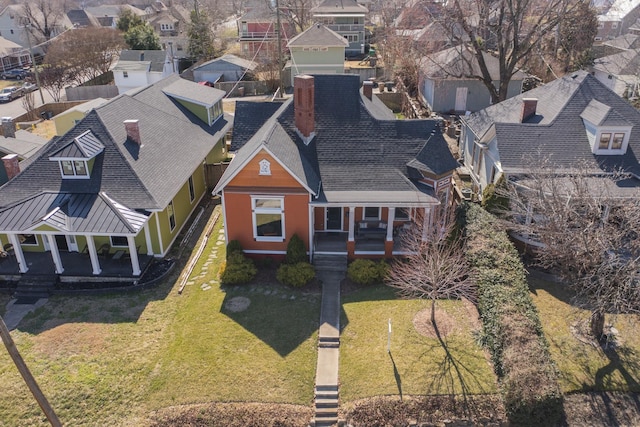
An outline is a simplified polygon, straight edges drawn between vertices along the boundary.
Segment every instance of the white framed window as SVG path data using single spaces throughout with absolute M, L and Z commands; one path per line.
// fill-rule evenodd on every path
M 616 29 L 618 28 L 618 24 L 617 22 L 613 22 L 612 25 L 612 29 Z
M 194 186 L 193 177 L 189 177 L 188 181 L 189 193 L 190 198 L 190 202 L 193 202 L 195 198 L 195 190 Z
M 167 207 L 168 218 L 169 220 L 170 230 L 172 231 L 175 229 L 176 225 L 175 215 L 173 201 L 171 201 Z
M 21 246 L 39 246 L 37 235 L 33 234 L 22 234 L 18 235 Z
M 381 211 L 380 207 L 365 207 L 363 210 L 363 220 L 379 220 Z
M 110 236 L 110 243 L 112 247 L 128 247 L 128 241 L 126 236 Z
M 123 71 L 123 78 L 128 78 L 128 73 L 127 71 Z
M 161 31 L 170 31 L 174 29 L 174 28 L 173 24 L 169 24 L 170 23 L 166 24 L 161 24 Z
M 358 34 L 347 34 L 342 36 L 350 43 L 354 43 L 359 41 L 359 37 Z
M 596 148 L 593 152 L 596 154 L 604 155 L 609 154 L 620 154 L 626 150 L 627 142 L 628 144 L 629 133 L 621 129 L 607 129 L 602 131 L 598 134 L 596 142 L 597 142 Z
M 71 178 L 88 179 L 89 175 L 87 166 L 86 161 L 82 160 L 60 160 L 59 163 L 61 171 L 63 178 Z
M 280 242 L 284 241 L 285 236 L 284 197 L 262 196 L 252 196 L 252 211 L 254 239 L 257 241 L 267 241 Z
M 259 175 L 263 175 L 267 176 L 271 175 L 270 162 L 266 159 L 262 159 L 259 163 Z
M 400 221 L 409 221 L 411 217 L 411 208 L 402 207 L 399 207 L 395 208 L 395 220 Z
M 598 25 L 598 29 L 603 29 L 604 27 L 604 22 L 599 22 Z

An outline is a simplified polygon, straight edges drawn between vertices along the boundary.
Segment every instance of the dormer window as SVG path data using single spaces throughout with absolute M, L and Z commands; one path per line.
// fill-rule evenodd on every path
M 61 169 L 63 176 L 70 177 L 75 177 L 88 178 L 88 171 L 86 162 L 82 160 L 61 160 L 60 163 Z
M 629 131 L 603 129 L 599 133 L 597 149 L 593 151 L 596 155 L 619 154 L 624 154 L 627 144 L 628 146 Z
M 581 114 L 591 151 L 594 155 L 620 155 L 626 152 L 631 132 L 631 126 L 626 119 L 625 119 L 612 108 L 596 100 L 591 100 Z
M 210 106 L 209 111 L 210 125 L 213 125 L 223 114 L 223 112 L 222 101 L 220 100 L 211 107 Z
M 64 179 L 89 179 L 92 167 L 96 156 L 104 151 L 104 146 L 94 134 L 90 130 L 83 133 L 61 148 L 52 155 L 49 160 L 58 162 L 61 174 Z

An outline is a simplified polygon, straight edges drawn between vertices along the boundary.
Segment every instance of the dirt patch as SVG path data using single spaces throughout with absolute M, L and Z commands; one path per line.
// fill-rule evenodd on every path
M 443 310 L 436 306 L 435 313 L 435 326 L 432 321 L 432 311 L 430 307 L 417 312 L 413 319 L 413 325 L 417 332 L 422 335 L 429 338 L 437 338 L 437 335 L 435 327 L 437 327 L 437 331 L 441 337 L 445 337 L 455 330 L 455 319 L 453 318 Z
M 584 393 L 565 395 L 564 408 L 566 416 L 566 422 L 568 426 L 636 426 L 640 425 L 640 399 L 638 394 L 632 393 L 605 392 Z
M 39 333 L 34 339 L 34 349 L 39 352 L 46 355 L 51 358 L 65 357 L 71 354 L 80 353 L 94 355 L 98 355 L 106 348 L 105 339 L 108 334 L 105 331 L 104 325 L 89 323 L 82 324 L 70 323 L 64 323 Z
M 313 415 L 312 407 L 280 404 L 240 403 L 210 403 L 212 404 L 186 405 L 162 409 L 152 414 L 150 426 L 156 427 L 209 426 L 242 427 L 307 427 Z
M 231 312 L 241 312 L 246 310 L 249 306 L 251 302 L 249 298 L 241 296 L 237 296 L 231 298 L 225 305 L 226 309 Z

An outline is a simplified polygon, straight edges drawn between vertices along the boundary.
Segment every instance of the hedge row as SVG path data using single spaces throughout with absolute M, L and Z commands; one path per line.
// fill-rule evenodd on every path
M 499 225 L 495 217 L 476 205 L 468 205 L 460 210 L 466 237 L 466 254 L 477 277 L 478 291 L 478 307 L 483 325 L 483 343 L 491 353 L 495 369 L 500 381 L 501 389 L 507 414 L 512 424 L 520 426 L 548 426 L 560 424 L 563 416 L 562 395 L 558 385 L 558 374 L 550 355 L 547 342 L 543 334 L 537 311 L 530 297 L 525 270 L 517 252 L 509 240 L 505 231 Z

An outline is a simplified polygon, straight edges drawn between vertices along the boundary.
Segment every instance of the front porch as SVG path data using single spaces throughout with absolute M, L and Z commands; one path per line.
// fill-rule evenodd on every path
M 117 256 L 99 256 L 99 262 L 101 269 L 100 274 L 93 274 L 93 270 L 90 255 L 77 252 L 60 251 L 59 255 L 64 268 L 63 273 L 58 275 L 62 282 L 87 281 L 131 281 L 140 279 L 140 274 L 134 275 L 131 261 L 128 254 Z M 0 257 L 0 280 L 17 281 L 23 276 L 50 275 L 56 275 L 56 267 L 50 252 L 22 252 L 29 270 L 25 273 L 21 273 L 15 253 L 11 253 L 5 257 Z M 149 255 L 137 254 L 140 269 L 143 273 L 155 258 Z
M 349 246 L 349 232 L 332 232 L 316 231 L 314 234 L 314 244 L 313 253 L 327 255 L 349 255 L 348 244 Z M 385 237 L 366 237 L 354 236 L 353 247 L 354 245 L 353 256 L 371 256 L 382 257 L 387 256 L 387 241 Z M 395 234 L 389 246 L 392 247 L 390 256 L 394 256 L 406 254 L 403 250 L 399 234 Z

